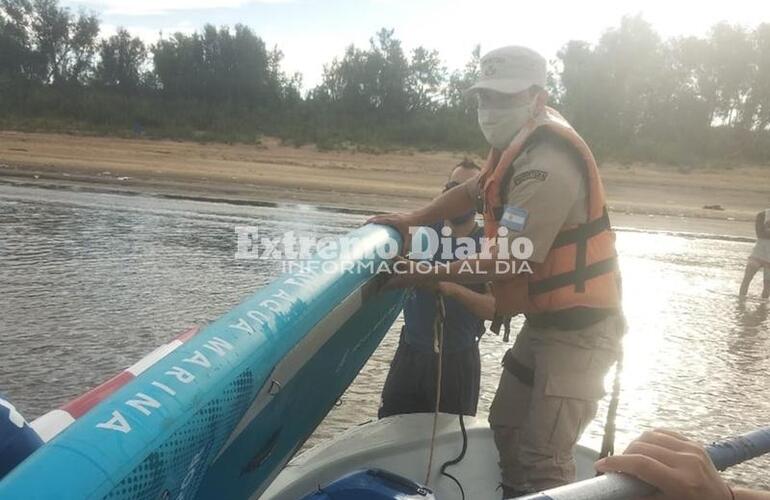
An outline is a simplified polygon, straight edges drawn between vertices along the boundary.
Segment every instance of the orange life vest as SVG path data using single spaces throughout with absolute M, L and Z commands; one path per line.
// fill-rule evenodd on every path
M 530 262 L 533 273 L 516 275 L 512 279 L 493 282 L 492 288 L 496 301 L 496 311 L 499 316 L 509 316 L 521 313 L 533 314 L 588 309 L 616 310 L 620 303 L 620 278 L 615 247 L 615 237 L 610 225 L 606 207 L 604 191 L 595 160 L 588 146 L 566 120 L 555 110 L 545 107 L 543 111 L 527 123 L 504 151 L 492 149 L 480 177 L 486 237 L 496 239 L 500 219 L 503 213 L 502 190 L 506 188 L 505 181 L 515 159 L 522 153 L 527 142 L 535 131 L 551 133 L 563 139 L 577 151 L 582 161 L 587 190 L 587 223 L 561 228 L 543 263 Z

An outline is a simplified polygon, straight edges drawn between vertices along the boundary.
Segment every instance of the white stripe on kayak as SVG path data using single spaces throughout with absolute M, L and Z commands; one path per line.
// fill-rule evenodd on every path
M 321 348 L 362 305 L 362 286 L 349 295 L 326 316 L 320 320 L 290 352 L 275 366 L 263 385 L 252 404 L 246 412 L 214 460 L 215 462 L 229 446 L 261 412 L 271 401 L 274 395 L 269 392 L 276 386 L 278 391 L 289 383 L 296 374 Z
M 179 340 L 175 340 L 167 344 L 162 345 L 125 370 L 127 371 L 136 377 L 160 360 L 172 352 L 184 343 Z
M 44 442 L 48 442 L 74 422 L 76 420 L 67 412 L 60 409 L 55 409 L 39 417 L 29 424 L 41 438 Z
M 75 420 L 70 413 L 61 409 L 55 409 L 41 416 L 29 424 L 32 427 L 45 443 L 47 442 L 71 425 Z M 162 345 L 125 370 L 130 373 L 135 377 L 140 374 L 183 344 L 181 340 L 175 340 L 167 344 Z

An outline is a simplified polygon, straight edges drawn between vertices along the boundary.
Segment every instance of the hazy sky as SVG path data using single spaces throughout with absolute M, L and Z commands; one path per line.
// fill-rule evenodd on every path
M 298 71 L 303 74 L 306 90 L 319 82 L 324 64 L 341 55 L 350 43 L 365 47 L 370 37 L 381 27 L 394 28 L 405 49 L 410 50 L 419 45 L 437 49 L 450 69 L 460 68 L 468 59 L 473 46 L 480 42 L 483 52 L 502 45 L 525 44 L 539 51 L 550 60 L 568 40 L 579 39 L 595 42 L 607 28 L 617 26 L 623 14 L 641 14 L 664 37 L 680 35 L 703 35 L 716 22 L 723 20 L 748 26 L 770 21 L 770 2 L 762 0 L 704 0 L 697 2 L 669 0 L 619 0 L 604 2 L 549 0 L 539 2 L 506 0 L 212 0 L 80 0 L 62 2 L 75 9 L 84 8 L 96 11 L 101 18 L 105 34 L 111 34 L 117 26 L 122 26 L 149 42 L 155 41 L 160 31 L 167 34 L 177 31 L 192 32 L 207 22 L 217 25 L 243 23 L 250 26 L 271 47 L 276 44 L 285 54 L 283 66 L 287 73 Z

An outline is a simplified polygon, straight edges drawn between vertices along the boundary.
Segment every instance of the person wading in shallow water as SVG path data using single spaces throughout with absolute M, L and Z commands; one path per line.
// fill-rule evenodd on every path
M 744 297 L 747 295 L 750 284 L 756 273 L 763 268 L 763 286 L 762 297 L 766 299 L 770 297 L 770 208 L 758 213 L 755 220 L 755 228 L 757 241 L 746 265 L 744 276 L 740 289 L 739 296 Z
M 398 347 L 385 382 L 378 416 L 382 418 L 396 414 L 434 412 L 436 403 L 437 357 L 434 347 L 434 324 L 437 312 L 436 292 L 444 297 L 445 308 L 443 356 L 439 412 L 468 415 L 476 415 L 480 385 L 480 358 L 478 342 L 484 331 L 484 318 L 491 319 L 494 313 L 494 300 L 486 284 L 461 285 L 454 283 L 440 282 L 434 285 L 409 290 L 404 308 L 404 322 Z M 459 238 L 472 238 L 477 247 L 483 232 L 475 220 L 475 209 L 430 227 L 440 237 L 444 225 L 452 230 L 452 256 Z M 467 181 L 478 173 L 479 167 L 469 160 L 465 160 L 454 168 L 444 189 L 446 191 Z M 431 261 L 441 261 L 444 250 L 440 245 Z

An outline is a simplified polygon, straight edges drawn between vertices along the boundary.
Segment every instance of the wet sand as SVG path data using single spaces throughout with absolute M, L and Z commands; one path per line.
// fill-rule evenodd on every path
M 283 145 L 275 139 L 264 139 L 261 144 L 207 144 L 164 140 L 130 139 L 0 131 L 0 182 L 45 187 L 208 199 L 237 203 L 308 204 L 326 208 L 365 212 L 402 211 L 419 206 L 438 194 L 451 168 L 464 157 L 461 153 L 408 151 L 383 154 L 342 151 L 322 152 L 311 146 L 296 148 Z M 727 169 L 603 163 L 601 167 L 615 226 L 649 230 L 702 233 L 751 239 L 753 235 L 753 218 L 757 211 L 770 205 L 770 166 L 738 166 Z M 705 209 L 708 204 L 722 209 Z

